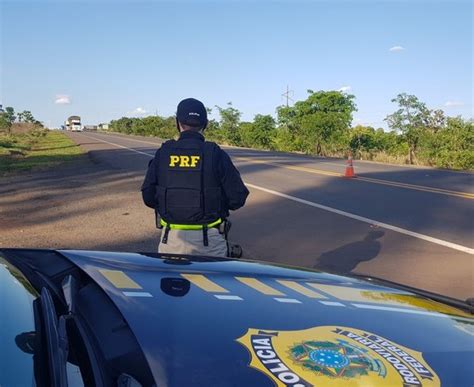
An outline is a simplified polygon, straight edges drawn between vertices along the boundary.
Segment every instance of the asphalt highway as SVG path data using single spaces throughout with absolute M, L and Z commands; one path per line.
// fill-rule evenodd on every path
M 303 155 L 223 147 L 232 157 L 251 193 L 245 207 L 231 215 L 232 224 L 231 239 L 243 246 L 246 257 L 256 259 L 341 273 L 354 273 L 370 275 L 462 299 L 474 296 L 474 174 L 434 169 L 354 161 L 356 178 L 343 178 L 346 160 L 310 157 Z M 103 168 L 144 174 L 147 166 L 162 141 L 154 138 L 90 132 L 67 133 L 90 154 Z M 144 216 L 154 216 L 144 206 Z

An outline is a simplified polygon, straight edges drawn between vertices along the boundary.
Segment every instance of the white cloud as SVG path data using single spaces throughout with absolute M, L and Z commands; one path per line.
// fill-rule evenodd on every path
M 336 91 L 347 93 L 345 92 L 347 92 L 351 91 L 352 87 L 351 89 L 351 86 L 346 85 L 348 86 L 343 86 Z
M 459 107 L 464 106 L 464 103 L 460 101 L 448 101 L 445 103 L 445 107 Z
M 390 48 L 389 51 L 392 52 L 399 52 L 405 50 L 405 48 L 401 46 L 394 46 Z
M 56 95 L 55 100 L 55 104 L 70 104 L 71 102 L 70 96 L 66 95 Z
M 129 113 L 134 116 L 141 116 L 146 114 L 147 112 L 144 108 L 140 107 L 138 107 Z

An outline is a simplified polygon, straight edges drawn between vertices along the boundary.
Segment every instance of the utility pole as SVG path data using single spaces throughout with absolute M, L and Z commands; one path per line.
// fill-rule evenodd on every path
M 286 107 L 289 107 L 289 101 L 291 100 L 293 103 L 293 99 L 289 96 L 292 95 L 293 95 L 293 91 L 289 89 L 289 87 L 287 84 L 286 92 L 284 92 L 281 96 L 285 98 L 286 100 Z

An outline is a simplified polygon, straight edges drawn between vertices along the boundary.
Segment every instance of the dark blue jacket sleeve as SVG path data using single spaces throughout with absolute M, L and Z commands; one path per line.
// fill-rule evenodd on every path
M 218 147 L 217 168 L 217 175 L 219 178 L 225 195 L 227 200 L 228 208 L 231 210 L 236 210 L 244 206 L 249 192 L 242 180 L 239 172 L 233 164 L 228 154 Z
M 154 209 L 158 207 L 158 203 L 156 199 L 156 188 L 158 184 L 158 175 L 157 175 L 159 155 L 159 149 L 154 158 L 149 162 L 148 167 L 144 181 L 141 188 L 142 196 L 144 204 L 149 207 Z

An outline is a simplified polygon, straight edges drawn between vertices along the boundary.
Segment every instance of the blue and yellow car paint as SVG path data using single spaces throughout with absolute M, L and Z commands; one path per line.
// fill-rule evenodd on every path
M 270 296 L 276 301 L 283 303 L 292 303 L 299 304 L 313 299 L 319 301 L 322 305 L 343 307 L 348 306 L 364 309 L 369 309 L 443 317 L 450 315 L 471 320 L 473 316 L 458 309 L 429 300 L 420 297 L 409 293 L 396 290 L 365 289 L 353 286 L 338 286 L 306 281 L 298 281 L 289 279 L 269 278 L 264 279 L 248 276 L 233 276 L 237 283 L 254 290 L 252 298 L 260 296 Z M 241 294 L 231 294 L 229 290 L 218 284 L 217 280 L 208 275 L 192 273 L 179 273 L 180 276 L 189 281 L 197 288 L 221 300 L 236 301 L 244 301 Z M 121 270 L 111 270 L 99 269 L 98 271 L 114 286 L 119 289 L 128 289 L 123 294 L 130 297 L 152 296 L 149 292 L 132 290 L 143 289 L 140 285 Z
M 193 361 L 196 367 L 215 369 L 217 379 L 213 385 L 219 385 L 218 376 L 235 378 L 237 385 L 254 386 L 393 386 L 461 386 L 474 384 L 474 371 L 468 365 L 474 362 L 474 338 L 472 331 L 474 320 L 471 315 L 460 310 L 411 293 L 346 277 L 281 268 L 257 266 L 243 262 L 167 262 L 159 258 L 133 254 L 112 256 L 104 253 L 91 257 L 69 254 L 70 259 L 86 270 L 106 291 L 121 311 L 148 355 L 166 364 L 166 356 L 175 353 L 197 356 Z M 169 385 L 191 385 L 205 376 L 177 372 L 174 365 L 161 365 L 160 378 L 166 377 Z M 162 290 L 159 283 L 167 277 L 189 282 L 189 291 L 179 296 L 171 296 Z

